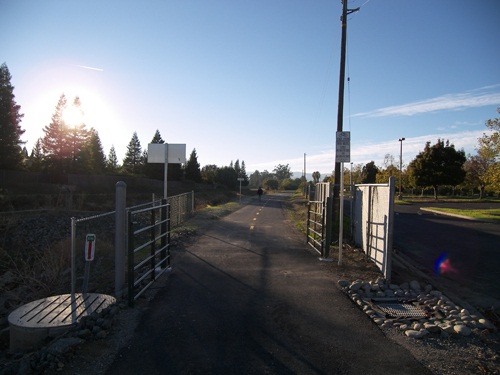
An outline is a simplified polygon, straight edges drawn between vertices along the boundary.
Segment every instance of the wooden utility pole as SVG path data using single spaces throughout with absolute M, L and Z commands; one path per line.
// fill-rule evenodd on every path
M 338 107 L 337 128 L 337 132 L 343 131 L 343 119 L 344 97 L 345 70 L 346 50 L 347 24 L 347 16 L 359 10 L 361 8 L 348 9 L 348 0 L 343 0 L 343 10 L 341 20 L 342 24 L 341 45 L 340 66 L 339 89 Z M 339 196 L 341 165 L 336 159 L 335 163 L 334 178 L 334 198 L 336 202 Z

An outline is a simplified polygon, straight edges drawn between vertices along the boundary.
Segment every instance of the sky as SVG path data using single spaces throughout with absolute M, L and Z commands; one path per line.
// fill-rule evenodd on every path
M 158 129 L 166 143 L 186 144 L 187 158 L 194 148 L 201 166 L 212 164 L 223 167 L 237 160 L 245 162 L 247 173 L 274 169 L 279 164 L 288 165 L 296 178 L 302 175 L 305 160 L 307 174 L 318 170 L 324 177 L 334 170 L 339 90 L 342 2 L 338 0 L 150 0 L 142 1 L 0 0 L 0 63 L 6 62 L 11 74 L 16 103 L 21 105 L 23 138 L 29 153 L 50 122 L 59 98 L 63 92 L 71 103 L 76 95 L 80 98 L 86 126 L 97 130 L 106 156 L 115 147 L 119 161 L 123 161 L 128 143 L 136 131 L 144 150 Z M 485 121 L 499 116 L 500 98 L 500 0 L 349 0 L 349 9 L 361 8 L 348 16 L 343 130 L 351 132 L 351 163 L 363 165 L 371 161 L 382 167 L 386 153 L 392 155 L 399 164 L 401 137 L 403 165 L 407 165 L 429 142 L 445 139 L 467 153 L 474 154 L 478 139 L 486 130 Z

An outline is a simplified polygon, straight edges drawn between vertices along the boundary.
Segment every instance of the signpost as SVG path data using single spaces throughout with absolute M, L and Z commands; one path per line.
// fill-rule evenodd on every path
M 338 264 L 341 265 L 342 263 L 343 235 L 343 214 L 344 192 L 344 162 L 350 162 L 350 131 L 338 131 L 336 134 L 336 162 L 340 162 L 340 194 L 339 217 L 339 257 Z
M 184 144 L 150 143 L 152 144 L 148 144 L 148 163 L 164 163 L 164 198 L 167 199 L 167 180 L 168 164 L 181 164 L 186 163 L 186 145 Z
M 96 235 L 94 234 L 87 234 L 86 236 L 85 251 L 85 261 L 89 262 L 94 260 L 95 249 Z
M 85 260 L 84 278 L 82 292 L 85 296 L 87 293 L 88 286 L 90 274 L 90 262 L 94 260 L 96 238 L 96 234 L 87 234 L 86 237 L 84 252 Z

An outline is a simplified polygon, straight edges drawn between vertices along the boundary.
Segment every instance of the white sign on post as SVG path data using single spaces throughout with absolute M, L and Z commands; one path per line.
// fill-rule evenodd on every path
M 339 163 L 350 162 L 350 131 L 344 131 L 342 132 L 336 132 L 336 155 L 335 162 Z
M 85 261 L 93 261 L 94 259 L 95 249 L 96 235 L 94 234 L 87 234 L 86 236 L 85 251 Z
M 186 144 L 154 144 L 148 144 L 148 163 L 163 163 L 167 162 L 171 164 L 181 164 L 186 163 Z
M 168 143 L 158 144 L 153 143 L 148 145 L 148 163 L 164 163 L 164 198 L 167 198 L 167 186 L 168 164 L 181 164 L 186 163 L 186 144 L 166 144 Z

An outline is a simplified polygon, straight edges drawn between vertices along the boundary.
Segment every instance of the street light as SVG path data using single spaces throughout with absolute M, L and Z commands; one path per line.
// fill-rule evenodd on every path
M 406 138 L 401 138 L 399 139 L 400 145 L 400 178 L 399 191 L 399 195 L 398 199 L 402 199 L 402 190 L 401 192 L 402 186 L 402 144 L 405 139 Z

